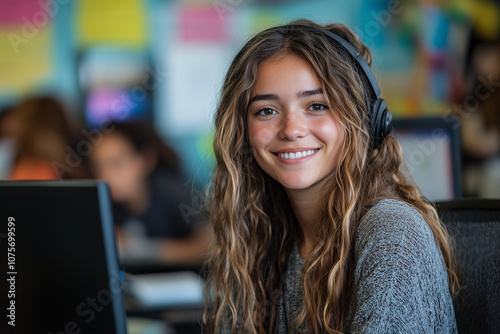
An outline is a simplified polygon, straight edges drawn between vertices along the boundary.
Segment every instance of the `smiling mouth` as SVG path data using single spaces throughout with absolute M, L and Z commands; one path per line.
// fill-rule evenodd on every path
M 296 152 L 286 152 L 274 153 L 274 154 L 283 159 L 287 159 L 290 160 L 302 158 L 313 155 L 314 154 L 320 150 L 318 149 L 315 149 L 311 150 L 307 150 Z

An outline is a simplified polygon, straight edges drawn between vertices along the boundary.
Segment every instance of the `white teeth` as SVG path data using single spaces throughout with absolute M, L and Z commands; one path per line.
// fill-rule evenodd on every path
M 281 158 L 288 159 L 295 159 L 308 156 L 313 154 L 317 152 L 319 150 L 310 150 L 306 151 L 291 153 L 280 153 L 277 155 Z

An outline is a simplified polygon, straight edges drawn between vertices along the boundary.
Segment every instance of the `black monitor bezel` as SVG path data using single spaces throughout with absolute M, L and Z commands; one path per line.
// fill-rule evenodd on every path
M 0 181 L 0 187 L 25 187 L 28 192 L 28 188 L 39 187 L 56 187 L 79 188 L 95 188 L 96 191 L 102 230 L 108 275 L 110 279 L 120 273 L 113 217 L 111 203 L 109 186 L 104 181 L 86 180 L 71 180 L 29 181 L 8 181 Z M 127 334 L 127 321 L 123 297 L 120 290 L 109 288 L 112 295 L 112 304 L 116 334 Z

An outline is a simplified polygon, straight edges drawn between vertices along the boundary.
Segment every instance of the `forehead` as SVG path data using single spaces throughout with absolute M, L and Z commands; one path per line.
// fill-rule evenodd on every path
M 258 65 L 258 69 L 256 81 L 252 91 L 252 95 L 266 93 L 278 93 L 284 91 L 292 90 L 297 91 L 321 88 L 322 84 L 320 79 L 310 62 L 303 57 L 292 53 L 287 53 L 271 57 L 263 61 Z

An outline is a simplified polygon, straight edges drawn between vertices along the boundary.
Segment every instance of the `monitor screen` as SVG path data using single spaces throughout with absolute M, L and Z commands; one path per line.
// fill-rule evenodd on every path
M 398 133 L 398 140 L 402 147 L 407 167 L 409 171 L 419 187 L 426 197 L 432 200 L 448 200 L 454 198 L 453 177 L 450 140 L 448 135 L 444 134 L 441 140 L 434 142 L 431 140 L 432 136 L 431 130 L 424 130 L 422 131 L 402 131 Z M 423 149 L 418 144 L 429 145 L 428 150 Z
M 82 107 L 88 127 L 96 128 L 109 121 L 133 121 L 152 122 L 153 116 L 153 102 L 155 89 L 163 81 L 156 70 L 152 68 L 148 52 L 117 47 L 107 47 L 101 46 L 84 49 L 80 52 L 77 58 L 77 77 L 81 95 L 83 96 Z
M 0 182 L 0 211 L 1 215 L 0 234 L 0 288 L 1 292 L 0 307 L 4 314 L 0 323 L 0 333 L 87 333 L 100 334 L 109 333 L 126 334 L 125 312 L 121 293 L 127 281 L 122 280 L 118 267 L 114 231 L 107 187 L 104 183 L 92 181 L 25 181 L 21 182 Z
M 136 87 L 128 88 L 116 88 L 100 88 L 90 91 L 86 94 L 85 107 L 85 116 L 87 125 L 91 128 L 96 128 L 109 121 L 142 121 L 152 119 L 152 104 L 147 92 Z
M 394 134 L 401 145 L 407 168 L 416 184 L 424 196 L 432 201 L 443 201 L 461 197 L 461 188 L 459 135 L 457 123 L 453 120 L 448 122 L 442 118 L 421 118 L 419 119 L 402 119 L 394 120 Z

